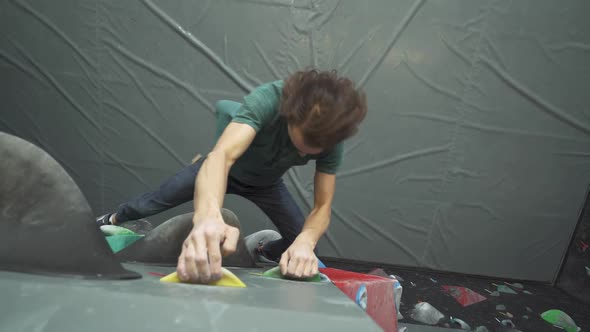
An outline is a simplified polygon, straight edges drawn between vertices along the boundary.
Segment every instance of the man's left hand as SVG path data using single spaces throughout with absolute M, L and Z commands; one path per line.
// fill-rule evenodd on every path
M 313 250 L 314 246 L 310 242 L 300 239 L 296 239 L 293 243 L 283 254 L 279 263 L 282 275 L 293 278 L 307 278 L 318 274 L 318 260 Z

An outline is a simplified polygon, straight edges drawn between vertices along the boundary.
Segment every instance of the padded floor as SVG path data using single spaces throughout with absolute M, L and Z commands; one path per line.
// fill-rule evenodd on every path
M 382 266 L 387 274 L 394 274 L 402 278 L 401 283 L 403 287 L 402 303 L 400 310 L 404 318 L 399 323 L 422 324 L 410 318 L 411 311 L 417 302 L 428 302 L 436 308 L 447 317 L 453 316 L 466 322 L 473 328 L 484 325 L 490 331 L 496 331 L 502 327 L 497 320 L 506 319 L 495 306 L 502 305 L 507 308 L 501 312 L 509 313 L 515 317 L 511 319 L 518 330 L 525 332 L 550 332 L 565 331 L 549 324 L 541 319 L 540 314 L 546 310 L 559 309 L 569 314 L 583 331 L 590 331 L 590 307 L 556 288 L 544 284 L 532 282 L 521 282 L 526 290 L 533 294 L 527 294 L 515 287 L 516 294 L 510 294 L 502 293 L 498 296 L 490 296 L 486 289 L 492 291 L 496 289 L 495 285 L 505 285 L 508 280 L 475 277 L 455 274 L 438 273 L 398 267 Z M 463 308 L 453 297 L 442 291 L 442 285 L 448 285 L 466 287 L 486 297 L 486 300 Z M 363 272 L 367 272 L 379 266 L 355 262 L 345 262 L 322 257 L 325 264 L 331 267 Z M 527 307 L 532 311 L 528 312 Z
M 174 269 L 145 265 L 125 264 L 126 268 L 141 273 L 143 279 L 122 281 L 95 281 L 43 276 L 6 272 L 0 272 L 0 293 L 3 299 L 0 311 L 0 331 L 25 331 L 66 332 L 83 330 L 88 332 L 125 331 L 270 331 L 380 331 L 379 327 L 352 301 L 330 283 L 306 283 L 266 278 L 253 275 L 252 272 L 262 272 L 256 269 L 230 269 L 247 284 L 248 288 L 228 288 L 196 285 L 160 283 L 158 276 L 152 275 L 148 272 L 167 274 Z

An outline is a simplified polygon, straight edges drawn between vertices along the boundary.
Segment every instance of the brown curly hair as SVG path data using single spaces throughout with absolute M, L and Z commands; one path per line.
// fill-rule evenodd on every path
M 281 114 L 286 117 L 288 124 L 301 128 L 306 145 L 317 148 L 328 149 L 342 141 L 356 134 L 359 126 L 367 114 L 366 96 L 363 92 L 356 88 L 350 79 L 338 76 L 336 71 L 319 71 L 311 68 L 310 70 L 300 71 L 295 73 L 285 80 L 280 108 Z

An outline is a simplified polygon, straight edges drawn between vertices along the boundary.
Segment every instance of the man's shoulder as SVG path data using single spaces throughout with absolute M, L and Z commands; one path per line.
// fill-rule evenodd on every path
M 274 81 L 262 84 L 261 84 L 244 97 L 244 101 L 242 105 L 237 111 L 232 121 L 251 125 L 258 133 L 263 128 L 268 126 L 269 124 L 274 123 L 278 116 L 278 112 L 282 95 L 283 81 Z
M 257 87 L 250 93 L 246 96 L 244 101 L 246 106 L 255 112 L 260 111 L 274 111 L 278 107 L 282 95 L 283 85 L 283 81 L 275 81 L 262 84 Z

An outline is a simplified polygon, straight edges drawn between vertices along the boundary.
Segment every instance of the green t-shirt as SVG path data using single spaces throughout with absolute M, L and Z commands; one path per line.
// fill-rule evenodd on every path
M 317 171 L 330 174 L 335 174 L 339 168 L 343 157 L 343 142 L 330 149 L 319 154 L 301 156 L 291 141 L 288 132 L 286 119 L 279 114 L 279 108 L 283 85 L 283 81 L 275 81 L 260 86 L 244 98 L 243 103 L 220 102 L 217 106 L 217 139 L 221 135 L 226 126 L 231 122 L 243 123 L 252 127 L 258 133 L 247 150 L 236 162 L 230 171 L 230 175 L 239 181 L 249 185 L 260 186 L 273 184 L 282 177 L 287 170 L 293 166 L 306 164 L 311 160 L 315 160 Z

